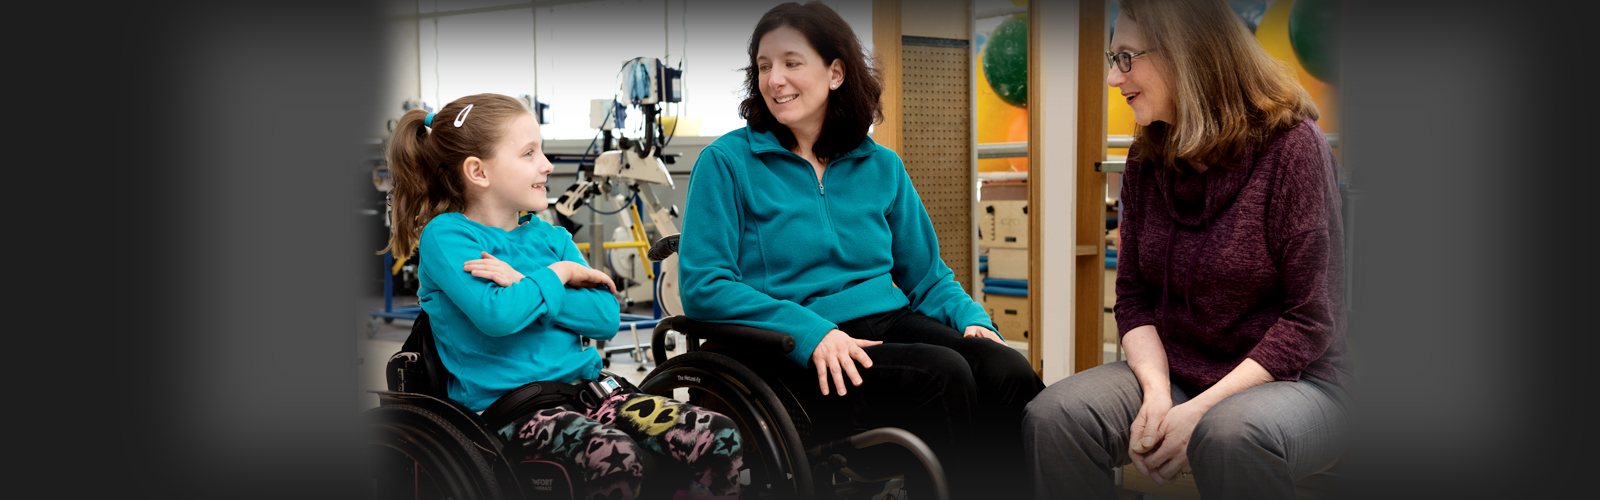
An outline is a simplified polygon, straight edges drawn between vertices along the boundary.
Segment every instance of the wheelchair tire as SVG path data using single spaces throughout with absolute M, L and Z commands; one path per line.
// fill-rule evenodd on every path
M 787 498 L 809 499 L 814 497 L 814 486 L 809 461 L 790 417 L 776 395 L 758 375 L 732 358 L 713 352 L 697 351 L 680 354 L 663 361 L 638 385 L 643 392 L 670 397 L 676 388 L 698 389 L 720 401 L 710 403 L 692 397 L 689 403 L 715 410 L 725 407 L 731 409 L 727 415 L 739 426 L 745 449 L 745 465 L 750 468 L 750 487 L 757 491 L 742 493 L 741 498 Z
M 463 500 L 504 498 L 495 470 L 470 439 L 440 416 L 420 407 L 407 405 L 379 406 L 364 413 L 371 427 L 367 451 L 373 499 L 404 498 L 410 499 L 431 498 Z

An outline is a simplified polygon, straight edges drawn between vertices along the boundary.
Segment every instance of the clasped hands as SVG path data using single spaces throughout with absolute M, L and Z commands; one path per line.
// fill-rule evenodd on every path
M 616 287 L 612 279 L 606 274 L 575 262 L 562 260 L 548 266 L 566 286 L 577 288 L 591 288 L 604 284 L 612 293 L 616 293 Z M 511 287 L 526 276 L 512 268 L 509 264 L 494 257 L 486 252 L 481 252 L 482 259 L 467 261 L 463 269 L 475 277 L 488 279 L 503 287 Z
M 872 361 L 862 348 L 881 344 L 884 342 L 857 339 L 838 329 L 831 329 L 812 351 L 811 360 L 816 369 L 821 393 L 825 396 L 830 394 L 830 377 L 838 395 L 847 395 L 848 386 L 859 386 L 864 382 L 855 363 L 860 362 L 860 370 L 872 368 Z M 992 331 L 979 325 L 967 326 L 962 336 L 969 337 L 987 338 L 1006 345 L 1005 341 Z M 844 381 L 849 378 L 849 385 Z
M 1144 475 L 1159 484 L 1164 485 L 1191 471 L 1187 455 L 1187 448 L 1196 425 L 1207 409 L 1194 400 L 1173 407 L 1170 394 L 1147 394 L 1136 418 L 1131 426 L 1128 453 L 1133 465 Z

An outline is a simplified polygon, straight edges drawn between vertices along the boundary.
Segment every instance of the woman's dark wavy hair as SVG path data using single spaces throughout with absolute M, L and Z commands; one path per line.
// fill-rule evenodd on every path
M 811 150 L 820 159 L 830 158 L 858 147 L 866 136 L 871 125 L 882 121 L 881 84 L 878 69 L 870 63 L 851 27 L 833 10 L 824 4 L 813 1 L 803 5 L 792 2 L 779 5 L 770 10 L 760 19 L 749 41 L 750 64 L 745 69 L 745 98 L 740 105 L 740 115 L 757 132 L 771 131 L 785 148 L 793 151 L 797 142 L 789 128 L 777 122 L 760 92 L 760 72 L 756 62 L 761 38 L 768 33 L 782 27 L 789 27 L 801 33 L 821 56 L 824 66 L 841 59 L 845 74 L 843 84 L 830 92 L 821 135 Z

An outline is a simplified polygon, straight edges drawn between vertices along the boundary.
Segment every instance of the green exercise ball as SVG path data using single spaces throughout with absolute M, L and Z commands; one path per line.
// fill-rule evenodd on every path
M 1288 34 L 1294 53 L 1308 73 L 1325 83 L 1337 84 L 1339 69 L 1339 50 L 1341 26 L 1340 0 L 1295 0 L 1290 9 L 1288 24 Z
M 996 27 L 986 41 L 983 53 L 983 70 L 988 83 L 1002 101 L 1014 106 L 1027 107 L 1028 55 L 1028 18 L 1025 13 L 1006 20 Z

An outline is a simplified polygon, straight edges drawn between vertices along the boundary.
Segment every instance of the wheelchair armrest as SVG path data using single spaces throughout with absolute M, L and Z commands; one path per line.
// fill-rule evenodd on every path
M 651 261 L 661 261 L 666 259 L 676 252 L 678 247 L 680 234 L 671 234 L 656 241 L 650 248 L 647 255 Z
M 709 341 L 728 346 L 785 354 L 794 350 L 795 344 L 793 337 L 787 334 L 737 324 L 695 321 L 683 316 L 673 316 L 659 321 L 653 333 L 652 342 L 652 351 L 658 363 L 665 358 L 665 335 L 668 330 L 673 330 L 683 333 L 692 339 L 686 349 L 694 350 L 694 339 Z

